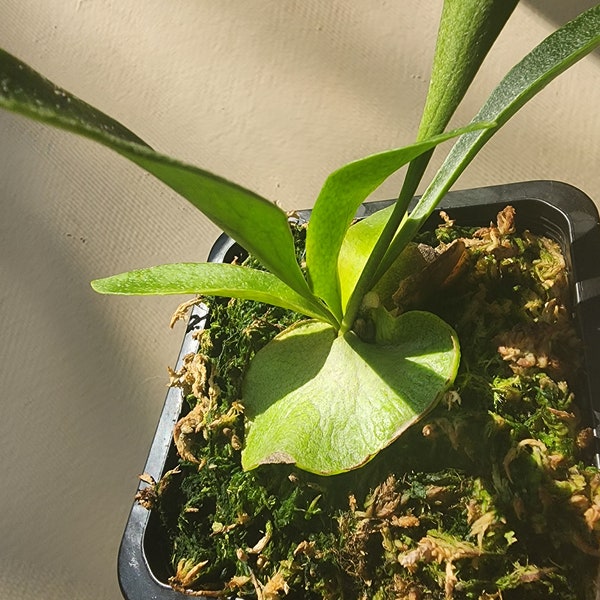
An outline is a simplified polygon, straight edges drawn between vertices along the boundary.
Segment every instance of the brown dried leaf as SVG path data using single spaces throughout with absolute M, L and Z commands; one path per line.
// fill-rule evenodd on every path
M 507 205 L 497 216 L 497 224 L 492 224 L 488 227 L 480 229 L 474 233 L 472 238 L 465 239 L 463 240 L 467 247 L 480 249 L 490 253 L 498 259 L 510 258 L 518 254 L 519 250 L 508 236 L 515 231 L 514 223 L 515 211 L 513 207 Z
M 198 436 L 202 431 L 205 425 L 205 417 L 206 407 L 200 402 L 197 403 L 193 410 L 177 422 L 174 428 L 173 435 L 174 442 L 180 457 L 184 460 L 197 464 L 201 464 L 202 460 L 197 458 L 194 451 L 198 443 Z
M 300 555 L 310 556 L 314 556 L 315 552 L 315 542 L 311 542 L 304 540 L 298 544 L 293 553 L 293 557 Z
M 470 543 L 454 538 L 443 538 L 430 533 L 419 541 L 416 548 L 407 552 L 401 553 L 398 557 L 398 562 L 413 573 L 417 567 L 419 562 L 429 563 L 434 562 L 454 562 L 461 559 L 470 558 L 474 558 L 482 555 L 482 551 L 476 546 Z
M 497 518 L 495 511 L 488 511 L 475 520 L 471 526 L 471 535 L 476 536 L 477 540 L 477 545 L 481 550 L 483 546 L 483 539 L 489 528 L 496 524 Z
M 289 590 L 289 587 L 282 573 L 279 570 L 274 576 L 267 581 L 262 590 L 262 596 L 263 600 L 280 600 L 280 592 L 287 594 Z
M 138 476 L 141 481 L 148 484 L 148 487 L 138 491 L 134 499 L 135 501 L 148 510 L 150 510 L 154 508 L 161 495 L 167 487 L 173 475 L 179 474 L 182 471 L 177 467 L 166 472 L 158 482 L 148 473 L 144 473 Z
M 467 266 L 468 257 L 464 240 L 456 240 L 439 251 L 435 251 L 427 246 L 429 254 L 423 254 L 426 264 L 421 270 L 401 280 L 398 289 L 392 296 L 394 304 L 399 310 L 404 311 L 427 302 L 429 298 L 440 290 L 451 285 L 460 278 Z
M 196 563 L 191 559 L 181 559 L 178 563 L 175 575 L 169 578 L 169 582 L 173 587 L 184 588 L 184 589 L 190 587 L 200 576 L 203 569 L 208 563 L 208 561 L 203 561 Z
M 413 515 L 403 515 L 398 517 L 394 516 L 391 521 L 391 525 L 401 528 L 407 528 L 418 527 L 420 524 L 420 519 Z
M 392 516 L 394 512 L 400 504 L 402 496 L 396 489 L 397 482 L 394 475 L 390 475 L 383 483 L 376 487 L 372 494 L 366 503 L 366 507 L 365 518 L 386 519 Z
M 197 397 L 203 396 L 209 383 L 209 372 L 211 372 L 211 367 L 209 359 L 202 354 L 196 353 L 188 353 L 183 359 L 181 368 L 178 370 L 169 369 L 169 373 L 170 377 L 169 386 L 180 388 L 185 396 L 190 395 Z
M 200 296 L 198 296 L 192 300 L 187 301 L 180 304 L 172 316 L 170 322 L 169 327 L 173 328 L 176 323 L 180 320 L 186 320 L 189 310 L 195 306 L 201 303 L 202 299 Z

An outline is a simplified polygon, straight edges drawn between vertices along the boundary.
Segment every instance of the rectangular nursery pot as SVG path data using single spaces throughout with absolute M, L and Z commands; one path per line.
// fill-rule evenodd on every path
M 600 370 L 596 366 L 600 361 L 600 231 L 597 208 L 584 193 L 566 184 L 552 181 L 534 181 L 451 192 L 445 198 L 438 209 L 450 211 L 450 216 L 461 225 L 484 226 L 495 220 L 497 213 L 508 204 L 515 206 L 517 230 L 527 229 L 551 238 L 559 243 L 565 256 L 571 284 L 574 315 L 584 347 L 584 362 L 587 379 L 577 390 L 581 406 L 588 406 L 591 413 L 596 446 L 600 450 Z M 176 600 L 190 597 L 172 589 L 167 583 L 172 571 L 159 516 L 134 503 L 123 536 L 118 557 L 118 575 L 123 596 L 128 600 Z M 178 464 L 172 437 L 173 427 L 180 417 L 183 399 L 180 389 L 171 388 L 168 393 L 144 470 L 158 481 L 166 471 Z M 207 313 L 202 307 L 196 307 L 190 316 L 178 361 L 177 369 L 186 354 L 196 351 L 198 344 L 193 335 L 203 328 Z M 241 250 L 229 237 L 222 235 L 213 246 L 209 258 L 210 262 L 230 262 Z M 363 204 L 357 216 L 364 217 L 388 205 L 390 200 Z M 307 219 L 310 211 L 299 212 L 300 219 Z M 600 467 L 600 451 L 595 454 L 596 466 Z M 439 217 L 433 214 L 431 223 L 439 224 Z M 140 491 L 148 484 L 140 483 Z

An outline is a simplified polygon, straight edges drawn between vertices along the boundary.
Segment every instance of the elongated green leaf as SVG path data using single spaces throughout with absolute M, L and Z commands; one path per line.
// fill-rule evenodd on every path
M 162 265 L 128 272 L 93 281 L 92 286 L 95 291 L 107 294 L 136 295 L 200 294 L 210 296 L 222 296 L 254 300 L 289 309 L 308 316 L 334 323 L 333 317 L 316 301 L 298 294 L 275 276 L 270 273 L 236 265 L 216 263 L 179 263 Z
M 285 213 L 275 205 L 254 193 L 215 175 L 154 152 L 140 139 L 116 121 L 57 86 L 11 55 L 0 49 L 0 107 L 92 139 L 114 150 L 154 175 L 188 200 L 223 230 L 250 252 L 267 268 L 300 294 L 310 297 L 308 286 L 296 262 L 293 241 Z
M 442 132 L 451 118 L 492 45 L 516 6 L 519 0 L 445 0 L 440 21 L 429 89 L 417 137 L 417 142 Z M 342 303 L 348 311 L 342 323 L 343 330 L 353 323 L 361 298 L 372 286 L 373 278 L 392 241 L 422 178 L 434 149 L 417 156 L 409 165 L 399 197 L 386 225 L 382 230 L 361 268 L 360 277 L 353 279 L 352 289 L 357 289 L 352 302 L 347 299 Z
M 518 0 L 445 0 L 440 21 L 428 93 L 418 133 L 417 140 L 421 140 L 439 133 L 444 130 L 466 92 L 489 50 L 518 3 Z
M 492 135 L 523 106 L 555 78 L 600 45 L 600 5 L 596 5 L 557 30 L 543 41 L 509 72 L 494 90 L 474 120 L 497 121 L 497 129 L 476 131 L 462 136 L 456 143 L 417 205 L 403 225 L 377 271 L 376 278 L 382 276 L 440 201 L 443 196 Z
M 340 320 L 342 307 L 338 280 L 337 265 L 338 256 L 344 236 L 359 206 L 367 196 L 392 174 L 416 157 L 443 142 L 469 131 L 474 127 L 478 129 L 493 127 L 494 123 L 485 123 L 481 122 L 437 136 L 409 146 L 373 155 L 348 164 L 334 172 L 327 179 L 317 199 L 308 225 L 306 243 L 306 261 L 308 274 L 313 293 L 324 300 Z
M 261 464 L 287 462 L 311 472 L 327 475 L 343 472 L 360 466 L 389 444 L 429 409 L 456 375 L 459 359 L 457 340 L 451 328 L 435 315 L 422 312 L 408 312 L 400 316 L 387 337 L 389 343 L 381 345 L 363 343 L 351 331 L 339 337 L 334 328 L 312 321 L 294 327 L 279 335 L 256 355 L 249 368 L 244 385 L 242 399 L 250 423 L 242 456 L 242 466 L 250 470 Z
M 338 266 L 342 304 L 345 309 L 349 300 L 372 253 L 373 249 L 392 213 L 395 206 L 391 205 L 386 208 L 378 211 L 350 227 L 345 235 L 338 259 Z

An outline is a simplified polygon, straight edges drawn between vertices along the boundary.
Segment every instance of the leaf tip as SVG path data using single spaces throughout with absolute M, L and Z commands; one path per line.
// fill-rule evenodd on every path
M 90 283 L 91 288 L 97 293 L 102 294 L 117 294 L 118 290 L 115 289 L 113 279 L 114 281 L 114 277 L 107 277 L 93 280 Z
M 93 290 L 98 293 L 103 293 L 102 290 L 102 280 L 100 279 L 95 279 L 90 282 L 90 285 Z

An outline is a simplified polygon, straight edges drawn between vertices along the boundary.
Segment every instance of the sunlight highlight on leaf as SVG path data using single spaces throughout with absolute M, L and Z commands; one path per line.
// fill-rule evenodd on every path
M 292 327 L 278 336 L 258 353 L 252 362 L 245 381 L 242 400 L 249 420 L 249 428 L 241 464 L 247 470 L 272 461 L 294 463 L 300 468 L 317 474 L 330 475 L 359 467 L 388 445 L 433 406 L 456 375 L 459 362 L 458 345 L 455 332 L 437 316 L 414 310 L 398 317 L 392 339 L 386 344 L 363 343 L 352 331 L 338 337 L 334 329 L 322 323 L 311 321 Z
M 133 295 L 201 294 L 199 295 L 232 297 L 253 300 L 296 311 L 301 314 L 323 320 L 335 324 L 335 321 L 325 308 L 316 301 L 298 294 L 271 273 L 237 265 L 217 263 L 180 263 L 162 265 L 128 272 L 93 281 L 92 286 L 95 291 L 106 294 Z

